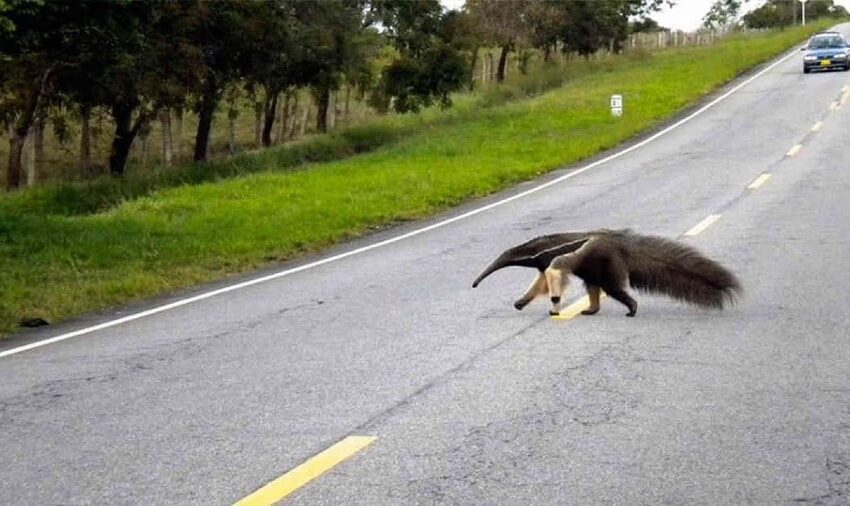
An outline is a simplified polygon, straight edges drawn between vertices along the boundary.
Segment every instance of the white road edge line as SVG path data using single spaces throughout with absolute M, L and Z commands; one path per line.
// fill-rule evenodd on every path
M 794 50 L 679 121 L 669 126 L 638 143 L 552 180 L 501 200 L 410 232 L 366 246 L 297 267 L 214 290 L 99 324 L 0 352 L 1 358 L 115 326 L 209 298 L 300 272 L 401 241 L 476 215 L 543 190 L 579 175 L 593 168 L 611 161 L 634 151 L 650 143 L 701 115 L 739 90 L 792 57 L 797 55 L 798 50 Z
M 823 125 L 823 122 L 821 121 L 817 121 L 813 126 L 811 130 L 813 132 L 818 132 L 822 129 Z
M 684 236 L 690 237 L 698 235 L 722 217 L 718 214 L 713 214 L 709 215 L 696 225 L 685 233 Z

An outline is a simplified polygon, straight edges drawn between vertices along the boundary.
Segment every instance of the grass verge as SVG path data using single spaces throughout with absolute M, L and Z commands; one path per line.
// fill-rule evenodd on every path
M 654 55 L 625 57 L 573 78 L 564 86 L 529 99 L 505 102 L 530 91 L 527 84 L 493 90 L 482 96 L 460 100 L 456 109 L 444 113 L 430 112 L 393 127 L 391 121 L 377 126 L 360 141 L 384 143 L 387 137 L 395 141 L 367 153 L 328 163 L 293 149 L 272 150 L 186 170 L 195 177 L 157 183 L 143 180 L 37 189 L 0 198 L 0 335 L 13 331 L 21 318 L 38 316 L 52 321 L 246 271 L 273 260 L 290 258 L 366 232 L 372 227 L 419 218 L 592 155 L 648 129 L 754 65 L 766 61 L 826 25 L 822 23 L 801 28 L 730 38 L 714 46 L 682 48 Z M 348 149 L 352 139 L 340 135 L 315 140 L 306 153 L 322 153 L 323 142 L 330 158 L 338 158 L 337 148 Z M 627 115 L 616 120 L 608 113 L 608 97 L 621 92 L 626 98 Z M 212 181 L 207 170 L 218 178 L 233 174 L 251 174 Z M 283 165 L 302 169 L 295 171 L 274 170 Z

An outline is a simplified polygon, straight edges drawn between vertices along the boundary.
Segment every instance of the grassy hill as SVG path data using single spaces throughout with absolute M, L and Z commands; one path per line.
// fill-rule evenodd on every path
M 256 268 L 271 261 L 291 258 L 367 232 L 374 227 L 419 218 L 495 191 L 597 153 L 654 126 L 746 70 L 777 55 L 828 24 L 822 23 L 800 28 L 731 37 L 711 46 L 679 48 L 653 54 L 636 53 L 549 71 L 481 94 L 458 97 L 454 108 L 384 121 L 292 146 L 138 178 L 33 189 L 0 197 L 0 335 L 12 332 L 23 317 L 43 317 L 51 322 Z M 607 108 L 610 94 L 624 94 L 627 114 L 614 119 Z M 527 95 L 559 81 L 565 84 L 545 93 Z

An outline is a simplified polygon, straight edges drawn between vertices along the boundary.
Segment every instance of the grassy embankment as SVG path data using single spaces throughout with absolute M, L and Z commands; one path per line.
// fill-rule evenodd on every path
M 482 196 L 610 147 L 658 123 L 750 67 L 771 58 L 827 24 L 823 23 L 802 28 L 730 38 L 713 46 L 676 49 L 653 55 L 633 55 L 614 58 L 605 66 L 597 62 L 572 75 L 564 86 L 531 98 L 505 101 L 544 81 L 563 78 L 551 75 L 457 100 L 457 107 L 445 112 L 429 111 L 415 117 L 397 118 L 290 148 L 276 149 L 152 177 L 37 189 L 0 197 L 0 335 L 12 331 L 21 318 L 39 316 L 52 321 L 255 268 L 272 260 L 289 258 L 366 232 L 372 227 L 421 217 L 471 198 Z M 627 115 L 619 119 L 610 117 L 607 98 L 614 93 L 625 94 Z M 378 146 L 374 151 L 335 161 L 320 161 Z M 247 174 L 208 181 L 212 174 L 219 178 L 233 174 Z

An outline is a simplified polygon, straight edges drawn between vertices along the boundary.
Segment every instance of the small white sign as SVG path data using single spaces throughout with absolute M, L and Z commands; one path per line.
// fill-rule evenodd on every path
M 623 112 L 623 99 L 622 95 L 612 95 L 610 101 L 611 110 L 611 114 L 615 116 L 622 116 Z

